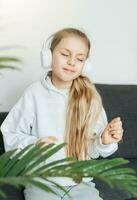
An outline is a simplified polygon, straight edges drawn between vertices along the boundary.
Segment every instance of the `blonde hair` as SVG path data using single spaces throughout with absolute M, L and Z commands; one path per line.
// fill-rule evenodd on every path
M 102 105 L 101 97 L 100 96 L 95 87 L 90 80 L 86 77 L 79 76 L 78 78 L 74 79 L 70 89 L 68 100 L 68 103 L 66 115 L 65 137 L 65 142 L 67 143 L 66 148 L 66 152 L 67 156 L 71 156 L 75 157 L 79 160 L 89 159 L 88 158 L 88 149 L 90 144 L 91 146 L 93 141 L 90 136 L 92 133 L 92 129 L 94 126 L 98 118 L 101 111 Z M 54 49 L 62 39 L 66 37 L 71 34 L 82 39 L 87 43 L 88 49 L 89 51 L 90 49 L 90 41 L 84 32 L 81 31 L 77 29 L 71 28 L 67 28 L 60 30 L 51 36 L 53 37 L 53 38 L 51 42 L 51 51 L 55 50 Z

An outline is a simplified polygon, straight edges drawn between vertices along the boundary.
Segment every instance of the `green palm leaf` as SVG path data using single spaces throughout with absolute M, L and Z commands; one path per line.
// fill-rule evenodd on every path
M 6 56 L 4 57 L 0 57 L 0 62 L 19 62 L 20 63 L 21 62 L 20 59 L 12 57 L 8 57 Z
M 5 193 L 1 191 L 0 192 L 0 196 L 4 198 L 6 197 Z
M 121 166 L 128 163 L 129 161 L 123 158 L 93 160 L 78 161 L 74 158 L 66 158 L 48 163 L 48 159 L 61 149 L 66 144 L 64 143 L 58 145 L 53 144 L 47 145 L 40 144 L 36 145 L 30 145 L 20 151 L 15 150 L 4 153 L 0 158 L 0 185 L 7 184 L 16 185 L 14 186 L 24 185 L 22 186 L 31 185 L 40 188 L 45 191 L 50 192 L 56 195 L 60 195 L 55 192 L 51 186 L 51 184 L 55 185 L 59 189 L 66 192 L 64 188 L 50 180 L 51 177 L 69 177 L 73 179 L 77 183 L 81 182 L 83 177 L 92 177 L 107 184 L 111 187 L 116 187 L 129 193 L 134 197 L 137 197 L 137 178 L 136 173 L 133 169 L 129 168 L 122 168 Z M 0 191 L 0 195 L 3 195 L 2 191 Z M 72 198 L 67 194 L 70 199 Z
M 5 57 L 0 57 L 0 69 L 8 69 L 17 70 L 21 70 L 19 68 L 8 63 L 14 62 L 12 63 L 18 63 L 18 64 L 22 62 L 20 59 L 14 57 L 10 57 L 4 56 Z
M 10 162 L 10 157 L 17 151 L 15 150 L 11 150 L 13 151 L 8 151 L 8 152 L 1 155 L 0 158 L 0 178 L 2 175 L 2 178 L 5 171 L 5 166 L 8 166 L 9 160 Z

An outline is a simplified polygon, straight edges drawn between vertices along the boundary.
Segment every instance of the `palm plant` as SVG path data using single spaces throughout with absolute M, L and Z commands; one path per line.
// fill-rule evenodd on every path
M 17 64 L 21 62 L 21 60 L 15 57 L 9 56 L 4 56 L 0 55 L 0 71 L 2 69 L 6 69 L 19 70 L 19 68 L 14 65 L 16 64 Z M 3 52 L 4 50 L 8 50 L 12 48 L 16 48 L 18 46 L 0 46 L 0 52 Z M 13 64 L 13 65 L 11 64 L 12 62 Z
M 129 168 L 121 167 L 121 165 L 129 163 L 129 161 L 123 158 L 106 159 L 96 160 L 92 160 L 78 161 L 74 158 L 70 157 L 50 162 L 47 162 L 49 158 L 66 145 L 64 143 L 57 145 L 53 144 L 45 145 L 44 144 L 30 145 L 19 151 L 17 149 L 9 151 L 5 153 L 0 156 L 0 185 L 9 184 L 16 186 L 22 186 L 31 185 L 39 188 L 45 191 L 50 192 L 56 195 L 60 195 L 52 189 L 48 183 L 52 183 L 54 185 L 59 189 L 65 191 L 64 188 L 53 181 L 50 180 L 50 177 L 69 177 L 73 179 L 76 183 L 80 183 L 83 177 L 92 177 L 99 180 L 104 182 L 113 188 L 116 187 L 125 191 L 130 194 L 134 197 L 137 197 L 137 178 L 136 173 L 133 169 Z M 3 190 L 0 190 L 0 195 L 4 196 Z M 72 198 L 67 194 L 70 199 Z M 46 183 L 42 181 L 46 181 Z
M 15 65 L 15 63 L 19 63 L 22 61 L 19 59 L 14 57 L 6 56 L 0 56 L 0 71 L 2 69 L 6 69 L 19 70 L 19 68 L 14 65 L 15 66 L 11 65 L 11 63 L 12 61 Z

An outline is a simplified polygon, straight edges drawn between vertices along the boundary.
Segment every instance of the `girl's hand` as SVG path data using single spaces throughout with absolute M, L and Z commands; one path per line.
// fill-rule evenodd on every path
M 123 133 L 122 122 L 120 119 L 120 117 L 116 117 L 118 118 L 114 118 L 110 123 L 109 122 L 103 133 L 101 137 L 102 140 L 102 144 L 107 144 L 116 143 L 122 140 Z
M 54 136 L 47 136 L 49 137 L 45 137 L 38 140 L 36 144 L 42 143 L 47 145 L 53 143 L 55 143 L 58 139 Z

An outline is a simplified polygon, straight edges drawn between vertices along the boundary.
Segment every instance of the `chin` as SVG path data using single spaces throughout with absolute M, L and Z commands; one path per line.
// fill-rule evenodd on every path
M 63 78 L 62 80 L 65 82 L 70 82 L 74 80 L 74 77 L 73 79 L 71 78 L 72 79 L 68 78 Z
M 65 81 L 72 81 L 80 76 L 78 74 L 77 76 L 69 77 L 63 77 L 61 78 Z

